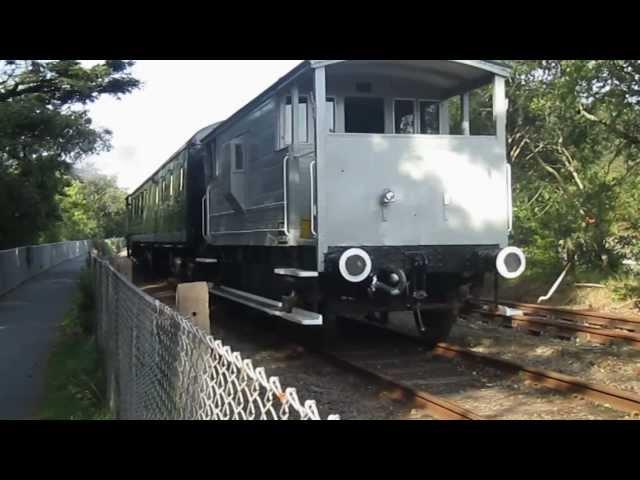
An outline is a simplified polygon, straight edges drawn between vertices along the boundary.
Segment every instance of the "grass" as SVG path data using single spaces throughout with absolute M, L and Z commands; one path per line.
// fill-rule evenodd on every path
M 95 305 L 94 287 L 90 272 L 85 270 L 80 276 L 78 292 L 71 308 L 67 313 L 60 327 L 55 345 L 49 357 L 45 379 L 45 392 L 37 418 L 43 419 L 94 420 L 112 418 L 108 410 L 106 399 L 106 382 L 101 360 L 95 339 L 93 324 Z

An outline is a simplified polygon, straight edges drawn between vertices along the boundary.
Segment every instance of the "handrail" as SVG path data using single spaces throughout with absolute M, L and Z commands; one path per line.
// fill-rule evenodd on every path
M 314 237 L 317 237 L 317 233 L 315 229 L 315 202 L 314 204 L 315 196 L 314 168 L 316 162 L 315 160 L 310 163 L 309 167 L 310 171 L 310 193 L 311 215 L 311 219 L 310 226 L 311 232 Z
M 202 224 L 201 228 L 202 230 L 202 236 L 206 241 L 210 231 L 210 219 L 209 215 L 210 207 L 210 202 L 209 198 L 211 185 L 208 185 L 205 194 L 202 198 L 201 202 L 202 218 Z
M 284 207 L 284 232 L 287 236 L 289 235 L 288 224 L 288 190 L 287 186 L 288 182 L 287 175 L 287 166 L 289 158 L 288 153 L 283 159 L 283 185 Z
M 201 218 L 202 222 L 201 223 L 201 230 L 202 236 L 206 241 L 207 237 L 205 233 L 205 206 L 206 192 L 205 194 L 201 200 L 201 209 L 202 213 Z
M 207 237 L 209 235 L 210 231 L 210 193 L 211 185 L 207 186 L 207 187 L 205 195 L 206 195 L 206 230 Z

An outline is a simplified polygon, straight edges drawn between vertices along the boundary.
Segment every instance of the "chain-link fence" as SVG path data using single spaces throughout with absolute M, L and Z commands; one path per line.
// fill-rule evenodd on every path
M 91 264 L 96 285 L 98 345 L 105 358 L 109 404 L 117 418 L 130 419 L 320 419 L 315 400 L 299 401 L 295 388 L 282 389 L 278 377 L 267 377 L 264 368 L 255 368 L 251 360 L 242 358 L 240 354 L 192 324 L 190 320 L 141 291 L 103 260 L 92 257 Z M 328 419 L 339 419 L 335 414 Z
M 71 241 L 22 247 L 6 250 L 0 250 L 0 295 L 6 293 L 32 277 L 68 259 L 87 253 L 91 245 L 91 241 L 87 240 Z

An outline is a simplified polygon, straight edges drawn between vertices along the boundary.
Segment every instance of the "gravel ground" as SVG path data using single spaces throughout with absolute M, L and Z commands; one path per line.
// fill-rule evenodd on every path
M 301 400 L 315 399 L 321 417 L 325 418 L 331 414 L 339 414 L 341 419 L 406 419 L 411 413 L 410 406 L 391 400 L 382 389 L 355 375 L 351 374 L 329 364 L 321 358 L 305 350 L 297 344 L 293 344 L 285 340 L 289 335 L 297 335 L 289 325 L 284 325 L 278 320 L 220 301 L 215 305 L 213 314 L 214 324 L 213 335 L 220 338 L 233 349 L 240 352 L 244 358 L 251 358 L 256 366 L 264 367 L 268 375 L 278 376 L 283 387 L 295 387 Z M 240 317 L 243 321 L 241 326 L 237 323 Z
M 523 375 L 511 374 L 470 361 L 457 359 L 445 360 L 438 356 L 433 356 L 426 350 L 421 354 L 415 354 L 411 357 L 409 352 L 412 348 L 419 350 L 424 348 L 404 344 L 405 355 L 395 365 L 393 360 L 372 362 L 368 367 L 399 380 L 417 389 L 422 389 L 457 403 L 487 419 L 570 419 L 574 420 L 587 419 L 633 419 L 632 415 L 611 408 L 570 394 L 561 393 L 545 387 L 540 387 L 526 380 Z M 389 348 L 379 347 L 377 352 L 386 352 Z M 403 321 L 403 326 L 407 329 L 407 323 Z
M 321 419 L 331 414 L 339 414 L 341 419 L 386 419 L 390 420 L 417 419 L 429 420 L 433 418 L 406 404 L 393 400 L 385 390 L 355 375 L 333 366 L 318 356 L 306 350 L 297 343 L 289 343 L 286 339 L 302 334 L 295 326 L 223 300 L 216 300 L 212 308 L 213 336 L 220 339 L 247 359 L 252 359 L 255 367 L 264 367 L 268 376 L 278 376 L 283 387 L 295 387 L 300 401 L 315 399 Z M 172 287 L 165 282 L 149 280 L 136 282 L 144 290 L 167 305 L 175 306 L 175 297 L 167 291 Z
M 322 419 L 336 412 L 343 419 L 432 419 L 424 411 L 393 400 L 388 392 L 355 375 L 328 364 L 324 359 L 302 348 L 296 338 L 310 334 L 308 330 L 217 298 L 212 310 L 213 334 L 247 358 L 251 358 L 256 366 L 264 367 L 268 375 L 278 376 L 283 386 L 296 387 L 300 400 L 315 399 Z M 400 361 L 390 356 L 388 362 L 381 358 L 362 366 L 380 371 L 435 395 L 440 395 L 490 419 L 623 419 L 632 417 L 601 405 L 530 384 L 518 375 L 507 375 L 494 369 L 459 360 L 447 361 L 439 367 L 437 361 L 427 352 L 419 352 Z M 450 340 L 478 351 L 519 361 L 531 365 L 563 372 L 590 381 L 635 391 L 639 390 L 637 357 L 640 352 L 618 347 L 607 347 L 587 345 L 545 337 L 536 337 L 484 324 L 478 320 L 460 320 L 454 328 Z M 395 329 L 414 334 L 413 320 L 406 315 L 394 315 L 390 321 Z M 351 345 L 366 357 L 366 345 L 356 342 Z M 173 304 L 170 294 L 161 298 L 164 303 Z M 151 290 L 161 291 L 162 285 Z
M 562 340 L 546 336 L 531 336 L 522 331 L 488 325 L 475 316 L 459 319 L 452 332 L 450 341 L 483 353 L 524 363 L 531 366 L 552 370 L 574 376 L 589 382 L 602 384 L 640 394 L 640 351 L 627 345 L 602 345 L 583 342 L 579 340 Z

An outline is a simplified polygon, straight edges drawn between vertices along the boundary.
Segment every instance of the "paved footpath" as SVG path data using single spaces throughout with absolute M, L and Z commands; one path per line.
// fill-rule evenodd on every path
M 68 260 L 49 270 L 27 281 L 12 291 L 0 297 L 0 419 L 28 419 L 34 417 L 43 391 L 45 369 L 49 351 L 55 339 L 57 325 L 61 323 L 77 289 L 76 280 L 86 261 L 86 257 L 82 255 L 72 260 Z

